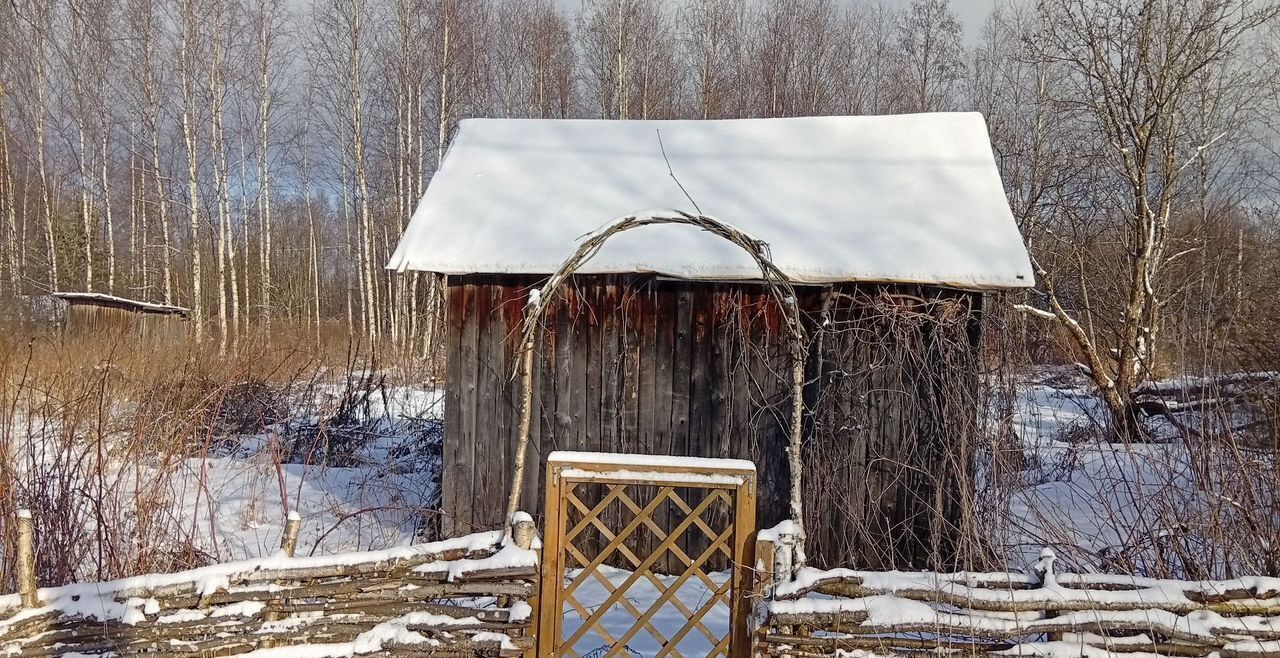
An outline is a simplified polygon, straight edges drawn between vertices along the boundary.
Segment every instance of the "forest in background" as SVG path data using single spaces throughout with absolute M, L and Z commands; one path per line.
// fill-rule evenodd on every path
M 440 435 L 436 360 L 439 341 L 441 281 L 382 269 L 461 120 L 468 117 L 722 118 L 976 110 L 985 115 L 1009 199 L 1038 271 L 1036 289 L 987 297 L 979 462 L 983 472 L 971 509 L 973 566 L 999 566 L 1046 545 L 1089 569 L 1198 577 L 1221 573 L 1280 574 L 1280 390 L 1271 371 L 1280 370 L 1280 90 L 1278 5 L 1254 0 L 1014 0 L 968 36 L 945 0 L 877 4 L 871 0 L 590 0 L 573 8 L 548 0 L 3 0 L 0 9 L 0 382 L 0 553 L 13 545 L 12 509 L 29 507 L 42 531 L 41 582 L 49 584 L 184 568 L 265 550 L 268 535 L 294 506 L 324 521 L 308 544 L 329 551 L 407 543 L 431 520 Z M 196 342 L 155 346 L 100 336 L 80 341 L 30 329 L 54 290 L 87 290 L 190 307 Z
M 1277 367 L 1280 358 L 1271 336 L 1280 323 L 1270 299 L 1280 281 L 1279 176 L 1280 80 L 1273 65 L 1280 43 L 1275 4 L 1236 0 L 1045 0 L 997 7 L 977 35 L 966 35 L 946 0 L 913 0 L 900 6 L 864 0 L 587 0 L 574 10 L 543 0 L 13 0 L 0 6 L 0 290 L 13 317 L 38 306 L 37 295 L 54 290 L 88 290 L 190 307 L 197 333 L 227 343 L 275 323 L 343 329 L 369 346 L 393 345 L 421 355 L 437 343 L 440 285 L 433 277 L 382 269 L 460 121 L 466 117 L 722 118 L 976 110 L 985 114 L 1014 212 L 1035 259 L 1040 286 L 1019 301 L 1023 359 L 1081 363 L 1119 414 L 1122 394 L 1144 379 L 1185 369 Z

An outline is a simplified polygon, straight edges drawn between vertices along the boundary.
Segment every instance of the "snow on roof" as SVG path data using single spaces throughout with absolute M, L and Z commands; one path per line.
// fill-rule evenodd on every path
M 124 307 L 136 312 L 185 315 L 189 313 L 189 308 L 141 301 L 101 293 L 83 292 L 52 292 L 52 296 L 65 301 L 86 303 L 110 306 Z
M 387 267 L 398 270 L 421 270 L 452 274 L 487 273 L 551 274 L 571 254 L 585 235 L 645 208 L 677 209 L 715 217 L 769 243 L 774 262 L 797 282 L 880 281 L 931 283 L 977 288 L 1027 287 L 1033 284 L 1032 268 L 1003 190 L 983 117 L 975 112 L 914 115 L 689 121 L 530 120 L 476 119 L 464 120 L 444 162 L 430 184 Z M 688 279 L 759 280 L 761 272 L 749 256 L 727 242 L 689 226 L 662 225 L 641 228 L 614 236 L 580 273 L 648 272 Z

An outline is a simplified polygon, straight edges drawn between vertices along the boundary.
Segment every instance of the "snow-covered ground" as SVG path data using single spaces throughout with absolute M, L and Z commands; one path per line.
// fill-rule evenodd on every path
M 443 392 L 427 386 L 385 385 L 382 377 L 358 373 L 287 386 L 245 381 L 220 392 L 223 405 L 206 417 L 177 406 L 146 415 L 135 400 L 111 398 L 96 435 L 86 431 L 83 417 L 37 407 L 20 411 L 7 427 L 7 449 L 20 473 L 15 500 L 35 512 L 42 546 L 60 546 L 54 571 L 58 580 L 105 580 L 147 571 L 167 571 L 268 555 L 277 550 L 288 514 L 295 511 L 304 519 L 296 551 L 301 555 L 319 555 L 402 546 L 431 537 L 438 494 L 443 407 Z
M 1039 371 L 1017 385 L 1013 424 L 1026 464 L 1009 493 L 1005 529 L 997 539 L 1013 569 L 1035 562 L 1042 547 L 1053 546 L 1067 569 L 1175 577 L 1224 577 L 1258 571 L 1247 556 L 1250 538 L 1264 543 L 1252 548 L 1266 550 L 1267 536 L 1249 538 L 1251 522 L 1264 529 L 1277 527 L 1277 493 L 1274 488 L 1275 455 L 1266 451 L 1240 450 L 1236 440 L 1214 435 L 1225 431 L 1224 421 L 1238 425 L 1246 410 L 1230 408 L 1210 416 L 1194 411 L 1181 412 L 1172 420 L 1161 415 L 1144 419 L 1145 431 L 1154 441 L 1113 443 L 1098 440 L 1106 420 L 1101 402 L 1081 378 Z M 1185 387 L 1196 382 L 1159 382 L 1152 387 Z M 1182 431 L 1172 423 L 1192 428 L 1191 432 Z
M 281 440 L 302 427 L 323 424 L 323 414 L 295 416 L 265 428 L 262 433 L 240 438 L 225 454 L 186 459 L 174 481 L 174 500 L 182 507 L 178 517 L 191 523 L 202 549 L 219 562 L 267 555 L 278 548 L 287 513 L 295 510 L 305 521 L 298 543 L 299 555 L 378 549 L 408 544 L 421 534 L 437 495 L 439 477 L 440 421 L 443 414 L 443 394 L 439 390 L 413 387 L 389 387 L 370 398 L 359 419 L 360 444 L 341 460 L 351 465 L 326 465 L 319 457 L 290 455 L 277 459 Z M 327 407 L 322 399 L 313 410 Z M 339 396 L 341 391 L 329 390 L 328 395 Z M 337 435 L 341 429 L 331 427 L 328 431 Z

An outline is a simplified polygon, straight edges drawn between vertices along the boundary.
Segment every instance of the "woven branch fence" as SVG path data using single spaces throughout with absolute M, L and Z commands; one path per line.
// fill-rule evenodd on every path
M 275 658 L 463 656 L 532 656 L 538 559 L 533 521 L 518 514 L 510 533 L 499 530 L 424 545 L 323 557 L 292 558 L 299 521 L 289 521 L 279 555 L 182 572 L 36 590 L 30 551 L 30 520 L 19 518 L 19 594 L 0 596 L 0 657 L 149 655 L 155 658 L 189 658 L 238 655 L 261 650 Z M 1054 573 L 1054 555 L 1046 551 L 1032 575 L 1013 573 L 952 573 L 795 569 L 796 534 L 779 530 L 762 532 L 756 546 L 754 654 L 770 656 L 975 656 L 1280 658 L 1280 579 L 1259 577 L 1217 581 L 1175 581 L 1109 575 Z
M 756 645 L 757 654 L 795 656 L 875 655 L 883 656 L 956 654 L 970 656 L 1150 656 L 1244 658 L 1280 658 L 1280 579 L 1262 577 L 1215 581 L 1179 581 L 1096 574 L 1056 574 L 1052 551 L 1044 551 L 1033 575 L 1008 573 L 867 572 L 844 569 L 829 570 L 800 569 L 793 578 L 772 578 L 772 574 L 790 574 L 789 546 L 795 539 L 784 534 L 757 543 L 760 599 Z
M 236 655 L 273 647 L 286 656 L 519 656 L 532 646 L 532 609 L 529 602 L 535 591 L 537 567 L 532 518 L 520 514 L 510 534 L 497 530 L 434 543 L 386 550 L 319 557 L 292 558 L 300 521 L 293 517 L 286 527 L 281 552 L 273 557 L 216 565 L 184 572 L 35 590 L 28 548 L 18 556 L 22 593 L 0 597 L 0 657 L 149 655 L 154 658 L 187 658 Z M 21 534 L 29 535 L 29 519 L 20 518 Z

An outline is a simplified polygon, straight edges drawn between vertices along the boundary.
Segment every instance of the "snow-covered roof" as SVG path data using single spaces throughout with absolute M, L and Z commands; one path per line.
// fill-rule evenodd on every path
M 573 252 L 583 236 L 644 209 L 676 209 L 715 217 L 769 243 L 774 262 L 797 282 L 880 281 L 932 283 L 975 288 L 1026 287 L 1034 282 L 1028 255 L 1007 202 L 982 116 L 976 113 L 938 113 L 915 115 L 685 121 L 539 120 L 474 119 L 463 121 L 445 160 L 429 186 L 388 265 L 389 269 L 433 271 L 448 274 L 493 273 L 550 274 Z M 759 267 L 735 246 L 690 226 L 649 226 L 615 235 L 579 273 L 648 272 L 688 279 L 759 280 Z
M 68 292 L 61 291 L 50 293 L 54 297 L 69 302 L 84 303 L 125 308 L 132 311 L 144 313 L 170 314 L 186 316 L 190 310 L 183 307 L 130 299 L 101 293 L 83 292 Z

